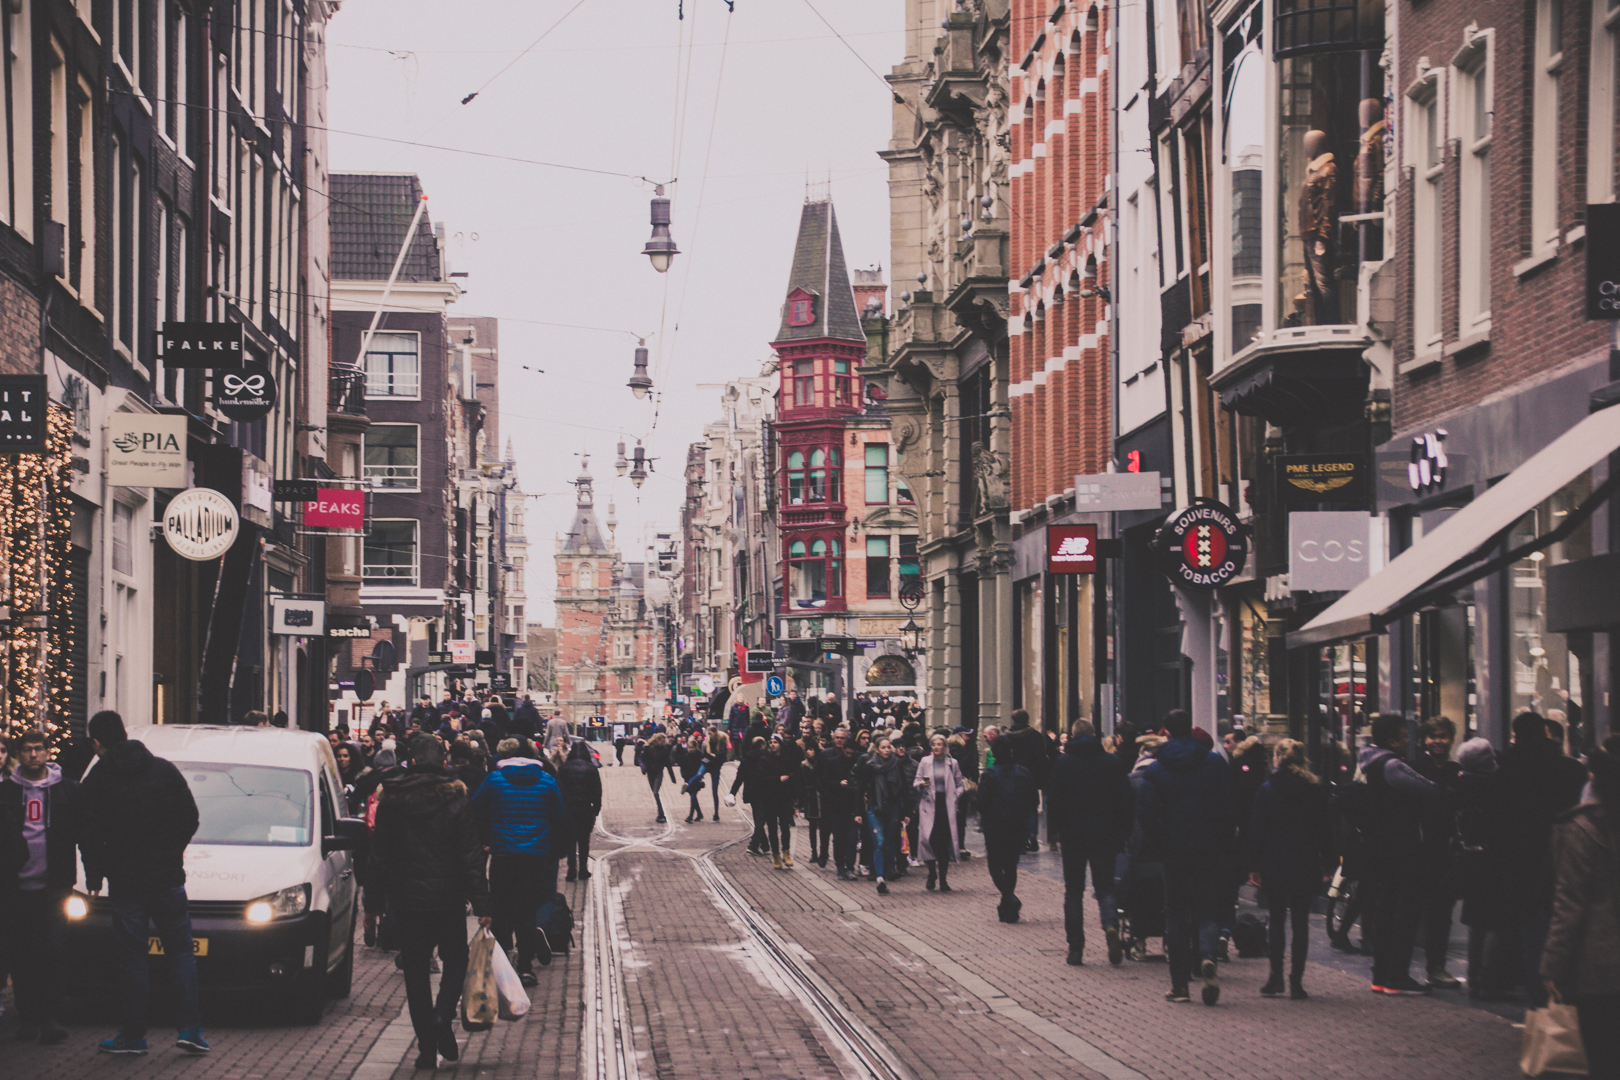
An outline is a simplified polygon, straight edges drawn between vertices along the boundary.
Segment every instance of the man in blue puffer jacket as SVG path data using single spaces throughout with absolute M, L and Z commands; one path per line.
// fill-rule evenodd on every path
M 1144 770 L 1140 812 L 1146 849 L 1163 860 L 1166 898 L 1166 941 L 1172 985 L 1166 999 L 1174 1004 L 1190 1000 L 1188 989 L 1195 963 L 1203 980 L 1202 997 L 1206 1006 L 1218 1003 L 1219 985 L 1214 958 L 1218 931 L 1221 855 L 1232 842 L 1235 826 L 1235 799 L 1232 773 L 1225 759 L 1192 737 L 1192 720 L 1185 710 L 1173 710 L 1165 716 L 1164 727 L 1169 740 L 1158 749 L 1155 762 Z
M 565 849 L 569 833 L 566 807 L 556 781 L 536 759 L 521 756 L 524 744 L 509 738 L 499 743 L 500 765 L 482 782 L 471 804 L 490 858 L 489 879 L 493 911 L 492 932 L 502 948 L 510 951 L 515 932 L 518 951 L 517 971 L 525 986 L 538 985 L 531 965 L 536 958 L 543 967 L 550 964 L 553 951 L 537 923 L 544 922 L 557 891 L 559 852 Z

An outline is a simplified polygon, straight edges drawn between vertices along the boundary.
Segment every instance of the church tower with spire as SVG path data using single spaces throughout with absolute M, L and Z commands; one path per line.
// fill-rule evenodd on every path
M 558 539 L 556 555 L 557 681 L 557 711 L 583 736 L 591 722 L 634 724 L 650 717 L 653 699 L 654 629 L 644 600 L 646 563 L 624 561 L 614 541 L 616 519 L 610 503 L 606 538 L 596 513 L 593 479 L 588 468 L 589 455 L 581 454 L 581 474 L 572 482 L 576 489 L 576 510 L 568 534 Z

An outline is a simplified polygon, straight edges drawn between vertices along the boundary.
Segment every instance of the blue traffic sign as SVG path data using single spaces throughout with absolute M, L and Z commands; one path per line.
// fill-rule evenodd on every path
M 775 675 L 771 675 L 766 680 L 766 687 L 767 693 L 771 696 L 781 696 L 785 691 L 785 681 L 781 676 Z

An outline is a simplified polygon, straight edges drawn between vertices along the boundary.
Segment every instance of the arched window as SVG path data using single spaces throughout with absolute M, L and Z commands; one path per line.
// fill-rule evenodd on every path
M 825 607 L 830 597 L 842 597 L 842 565 L 840 540 L 816 538 L 808 542 L 801 540 L 793 541 L 789 548 L 789 603 L 795 609 L 813 609 Z
M 840 502 L 842 498 L 841 487 L 841 457 L 839 449 L 835 447 L 829 451 L 829 467 L 828 502 Z
M 853 392 L 853 381 L 850 374 L 850 362 L 846 360 L 833 360 L 834 382 L 835 403 L 841 406 L 851 406 L 855 404 Z
M 788 503 L 794 505 L 805 503 L 804 470 L 804 454 L 800 451 L 794 451 L 788 455 L 787 488 Z
M 810 453 L 810 469 L 808 475 L 807 501 L 814 502 L 826 502 L 826 489 L 825 476 L 826 454 L 824 450 L 816 449 Z
M 584 590 L 594 589 L 594 579 L 593 570 L 591 564 L 583 563 L 579 565 L 577 577 L 577 588 Z

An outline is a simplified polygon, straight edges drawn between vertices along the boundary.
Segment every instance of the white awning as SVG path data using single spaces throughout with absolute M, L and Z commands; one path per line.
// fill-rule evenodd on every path
M 1289 648 L 1330 643 L 1378 632 L 1389 620 L 1389 613 L 1442 575 L 1450 567 L 1471 554 L 1602 459 L 1620 449 L 1620 407 L 1610 407 L 1588 416 L 1461 509 L 1367 580 L 1354 588 L 1300 630 L 1287 635 Z

